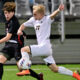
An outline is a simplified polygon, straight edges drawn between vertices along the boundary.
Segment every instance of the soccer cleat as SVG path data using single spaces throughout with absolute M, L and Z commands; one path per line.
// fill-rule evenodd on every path
M 40 73 L 39 76 L 39 80 L 43 80 L 43 73 Z
M 73 77 L 77 79 L 78 80 L 80 80 L 80 75 L 79 74 L 74 72 L 73 75 Z
M 20 76 L 29 75 L 30 73 L 30 71 L 28 70 L 23 70 L 15 75 Z

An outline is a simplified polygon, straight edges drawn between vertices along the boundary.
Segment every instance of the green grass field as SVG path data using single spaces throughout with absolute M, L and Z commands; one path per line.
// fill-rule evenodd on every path
M 54 73 L 45 65 L 32 65 L 32 67 L 30 67 L 38 73 L 42 72 L 44 75 L 44 80 L 77 80 L 73 78 L 74 77 L 63 75 L 58 73 Z M 37 79 L 30 77 L 32 76 L 26 76 L 20 77 L 16 76 L 16 74 L 18 71 L 16 66 L 14 65 L 13 65 L 9 66 L 11 65 L 7 66 L 5 64 L 4 69 L 4 73 L 3 80 L 35 80 Z M 63 65 L 57 65 L 59 66 L 63 66 L 72 70 L 73 71 L 77 70 L 78 68 L 80 71 L 80 64 L 63 64 L 65 65 L 61 64 Z

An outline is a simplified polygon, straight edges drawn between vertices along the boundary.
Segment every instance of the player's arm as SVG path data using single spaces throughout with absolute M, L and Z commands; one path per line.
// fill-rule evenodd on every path
M 4 38 L 0 39 L 0 43 L 6 42 L 6 41 L 10 40 L 10 39 L 12 35 L 11 33 L 7 33 L 7 34 Z
M 23 31 L 22 30 L 24 38 L 28 39 L 27 38 L 27 34 Z
M 65 5 L 61 4 L 58 9 L 53 12 L 50 16 L 51 20 L 52 19 L 61 11 L 64 10 L 64 6 Z
M 22 31 L 26 28 L 24 27 L 30 26 L 31 27 L 35 25 L 33 25 L 34 19 L 32 16 L 30 19 L 22 24 L 18 30 L 17 34 L 20 35 L 24 34 L 23 33 Z
M 24 34 L 23 33 L 23 29 L 24 31 L 25 27 L 23 23 L 18 30 L 17 34 L 20 35 Z

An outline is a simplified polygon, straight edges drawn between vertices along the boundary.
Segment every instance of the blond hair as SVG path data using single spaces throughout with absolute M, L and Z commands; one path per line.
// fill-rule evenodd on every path
M 14 12 L 15 12 L 15 10 L 16 4 L 13 2 L 6 2 L 3 7 L 3 11 Z
M 35 5 L 33 6 L 33 10 L 37 10 L 35 11 L 39 13 L 45 14 L 45 6 L 41 4 L 37 4 L 39 5 Z

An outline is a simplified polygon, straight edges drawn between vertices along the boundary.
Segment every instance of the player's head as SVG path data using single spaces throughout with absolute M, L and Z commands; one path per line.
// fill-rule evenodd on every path
M 38 20 L 42 19 L 42 18 L 45 14 L 45 7 L 43 5 L 39 4 L 40 5 L 34 5 L 33 8 L 33 14 L 34 18 Z
M 15 13 L 15 8 L 16 6 L 14 2 L 6 2 L 3 7 L 4 14 L 7 21 L 8 21 L 12 18 Z

